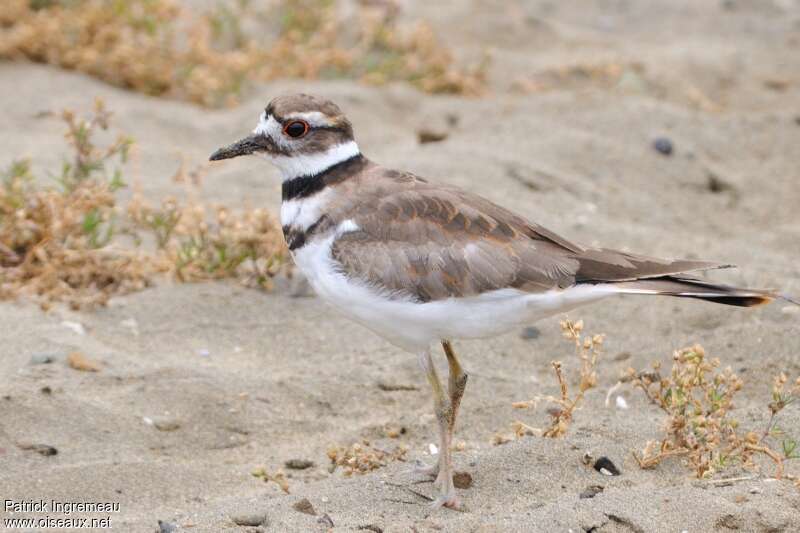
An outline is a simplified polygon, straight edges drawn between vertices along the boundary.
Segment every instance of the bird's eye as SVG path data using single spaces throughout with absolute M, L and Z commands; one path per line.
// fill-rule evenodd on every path
M 292 138 L 298 138 L 302 137 L 308 133 L 309 127 L 308 123 L 304 121 L 299 120 L 295 120 L 288 123 L 284 126 L 283 132 L 287 135 Z

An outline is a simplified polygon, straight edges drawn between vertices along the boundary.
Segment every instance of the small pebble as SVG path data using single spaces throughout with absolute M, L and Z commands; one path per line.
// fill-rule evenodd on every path
M 614 463 L 611 460 L 604 456 L 603 456 L 594 461 L 593 468 L 602 474 L 608 476 L 617 476 L 621 474 L 621 473 Z
M 626 399 L 622 396 L 616 396 L 616 401 L 615 399 L 616 407 L 619 409 L 624 410 L 628 409 L 628 405 Z
M 473 479 L 470 473 L 465 471 L 456 471 L 453 476 L 453 482 L 455 487 L 461 489 L 467 489 L 471 487 L 473 482 Z
M 266 522 L 266 517 L 265 513 L 245 513 L 231 516 L 231 520 L 238 525 L 243 526 L 255 527 L 262 525 Z
M 57 356 L 53 354 L 45 353 L 39 353 L 32 355 L 29 364 L 34 365 L 50 364 L 50 363 L 54 362 Z
M 615 362 L 616 361 L 622 361 L 626 360 L 630 358 L 632 354 L 630 352 L 624 351 L 619 353 L 614 357 Z
M 430 129 L 426 128 L 423 128 L 417 131 L 418 141 L 421 144 L 440 142 L 447 139 L 448 135 L 447 131 Z
M 157 429 L 161 431 L 172 431 L 176 430 L 180 428 L 180 422 L 174 418 L 166 417 L 155 417 L 151 418 L 147 417 L 142 418 L 146 424 L 153 426 Z
M 540 334 L 540 330 L 534 326 L 529 326 L 524 328 L 521 334 L 521 338 L 527 340 L 531 340 L 539 338 Z
M 99 363 L 86 357 L 82 352 L 74 351 L 67 355 L 67 362 L 68 366 L 76 370 L 86 372 L 97 372 L 101 369 Z
M 329 515 L 325 512 L 317 521 L 317 522 L 327 528 L 333 528 L 334 524 L 332 520 Z
M 61 325 L 79 335 L 85 335 L 86 331 L 83 325 L 80 323 L 72 321 L 65 321 L 67 320 L 61 322 Z
M 383 529 L 376 525 L 372 524 L 369 524 L 365 525 L 361 525 L 356 528 L 358 530 L 370 531 L 374 533 L 383 533 Z
M 284 464 L 286 468 L 294 470 L 302 470 L 310 468 L 316 464 L 314 462 L 306 459 L 289 459 Z
M 579 494 L 579 499 L 589 499 L 604 491 L 604 486 L 600 485 L 590 485 Z
M 407 427 L 403 426 L 398 427 L 395 426 L 386 428 L 385 433 L 387 437 L 395 439 L 407 433 Z
M 317 515 L 316 511 L 311 503 L 307 498 L 303 498 L 297 502 L 292 506 L 294 510 L 306 514 L 313 515 Z
M 166 521 L 158 520 L 158 528 L 155 533 L 173 533 L 177 531 L 177 525 Z
M 49 445 L 43 444 L 20 444 L 18 448 L 28 451 L 33 451 L 43 456 L 54 456 L 58 454 L 58 450 L 54 447 Z
M 428 447 L 430 455 L 437 455 L 438 453 L 438 448 L 435 444 L 431 443 L 430 442 Z
M 653 148 L 661 154 L 666 156 L 670 156 L 673 152 L 673 145 L 672 141 L 668 138 L 664 137 L 659 137 L 654 140 L 653 144 Z
M 400 391 L 416 391 L 420 388 L 414 385 L 400 384 L 389 383 L 383 382 L 378 382 L 377 386 L 380 390 L 389 392 Z
M 735 189 L 732 185 L 723 180 L 718 176 L 712 172 L 709 171 L 707 174 L 707 189 L 713 193 L 719 193 L 729 191 L 734 191 Z
M 45 386 L 41 388 L 40 391 L 43 394 L 48 395 L 52 394 L 52 388 L 49 386 Z

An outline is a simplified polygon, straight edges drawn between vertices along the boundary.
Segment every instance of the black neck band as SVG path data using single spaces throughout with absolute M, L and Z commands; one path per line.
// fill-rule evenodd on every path
M 339 162 L 316 174 L 300 176 L 291 179 L 284 182 L 282 186 L 282 200 L 287 201 L 295 199 L 300 199 L 308 197 L 320 191 L 333 181 L 338 181 L 360 168 L 366 160 L 360 153 L 349 158 Z

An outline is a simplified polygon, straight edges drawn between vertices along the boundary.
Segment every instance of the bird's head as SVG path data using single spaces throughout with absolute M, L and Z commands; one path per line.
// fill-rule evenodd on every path
M 219 149 L 210 156 L 210 160 L 214 161 L 246 155 L 262 155 L 279 168 L 285 180 L 317 174 L 336 164 L 359 154 L 359 149 L 354 139 L 352 126 L 338 106 L 329 100 L 304 94 L 277 97 L 272 100 L 261 114 L 257 125 L 252 134 L 226 147 Z

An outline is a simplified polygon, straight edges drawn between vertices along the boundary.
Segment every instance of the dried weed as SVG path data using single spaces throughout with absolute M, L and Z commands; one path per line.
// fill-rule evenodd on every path
M 405 461 L 408 450 L 407 446 L 401 444 L 396 446 L 391 450 L 386 450 L 379 448 L 367 440 L 363 440 L 359 443 L 355 443 L 349 447 L 335 446 L 328 449 L 327 454 L 331 461 L 331 472 L 338 467 L 343 467 L 345 476 L 349 476 L 354 473 L 363 474 L 387 465 L 395 461 Z
M 115 192 L 123 186 L 119 165 L 125 162 L 131 141 L 123 135 L 106 148 L 97 148 L 92 141 L 92 136 L 98 129 L 107 129 L 109 114 L 99 100 L 90 119 L 78 119 L 70 110 L 60 114 L 67 126 L 66 138 L 73 151 L 73 159 L 64 161 L 60 173 L 56 175 L 57 187 L 45 187 L 38 184 L 32 175 L 29 162 L 24 160 L 14 162 L 2 175 L 0 186 L 0 299 L 23 294 L 38 300 L 45 306 L 53 300 L 67 301 L 74 307 L 105 303 L 110 295 L 138 290 L 147 285 L 152 269 L 149 261 L 136 251 L 124 250 L 113 245 L 112 241 L 120 224 L 115 204 Z M 107 171 L 108 165 L 115 165 L 112 174 Z
M 287 263 L 288 255 L 278 222 L 269 212 L 259 209 L 234 212 L 223 206 L 209 206 L 199 199 L 199 185 L 186 185 L 194 188 L 184 201 L 169 199 L 154 208 L 139 195 L 122 205 L 117 193 L 125 186 L 122 171 L 132 140 L 122 135 L 107 146 L 96 146 L 93 135 L 109 128 L 110 114 L 98 99 L 92 115 L 81 119 L 69 110 L 60 114 L 67 127 L 66 138 L 73 152 L 55 176 L 56 187 L 34 178 L 28 161 L 15 161 L 0 177 L 0 300 L 21 296 L 36 300 L 46 309 L 55 301 L 67 302 L 73 309 L 105 304 L 111 296 L 139 290 L 149 285 L 156 274 L 170 273 L 181 282 L 234 277 L 247 284 L 269 288 L 271 280 Z M 146 240 L 154 241 L 154 247 L 140 246 Z M 178 177 L 189 183 L 181 170 Z
M 516 421 L 511 425 L 517 438 L 533 435 L 539 435 L 551 438 L 564 436 L 567 432 L 575 411 L 579 408 L 587 391 L 595 387 L 597 383 L 596 369 L 605 335 L 597 334 L 583 336 L 583 320 L 575 322 L 567 319 L 560 322 L 563 336 L 574 345 L 575 353 L 580 362 L 578 373 L 578 392 L 571 398 L 568 384 L 564 374 L 561 361 L 552 361 L 552 365 L 559 385 L 560 396 L 538 396 L 526 401 L 515 402 L 511 405 L 517 409 L 525 409 L 536 407 L 542 400 L 554 405 L 547 410 L 551 418 L 549 425 L 544 429 L 532 427 L 520 421 Z M 509 437 L 497 434 L 493 438 L 493 444 L 502 444 L 509 441 Z
M 397 23 L 398 7 L 393 1 L 362 6 L 347 20 L 333 0 L 279 0 L 264 6 L 241 1 L 231 7 L 222 4 L 203 14 L 175 0 L 5 0 L 0 17 L 0 58 L 33 60 L 83 72 L 112 84 L 148 94 L 182 99 L 208 106 L 236 105 L 247 83 L 286 77 L 314 78 L 345 77 L 376 83 L 404 80 L 427 92 L 478 95 L 484 88 L 485 61 L 471 69 L 456 66 L 451 54 L 438 40 L 430 26 L 421 23 L 410 29 L 400 29 Z M 258 23 L 244 25 L 243 20 Z

